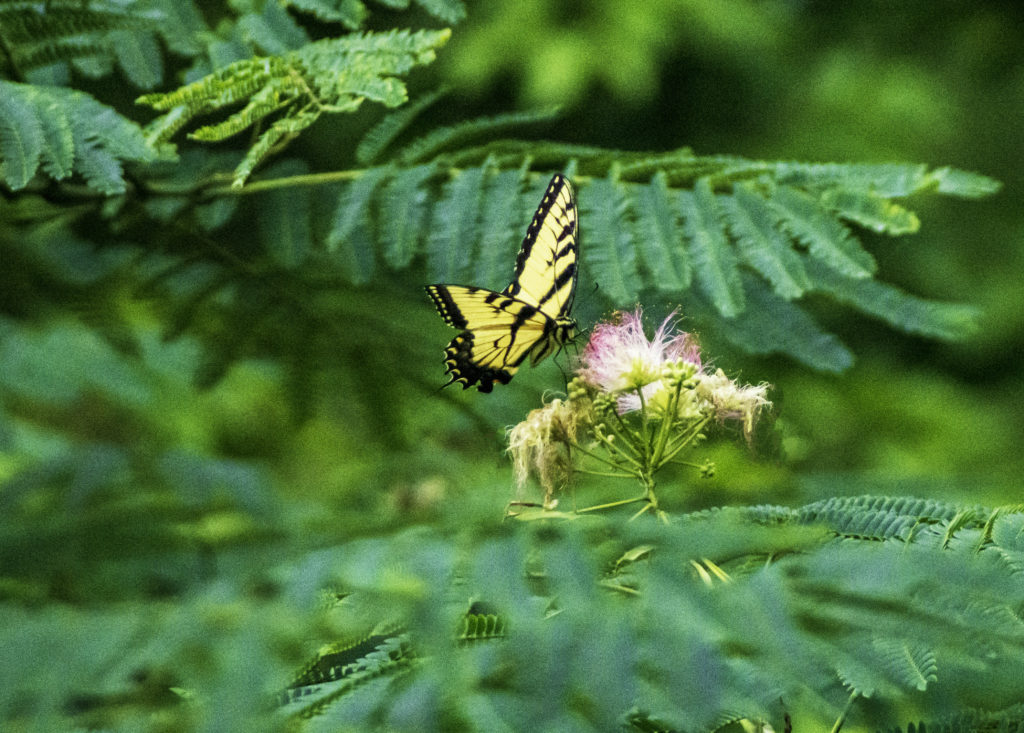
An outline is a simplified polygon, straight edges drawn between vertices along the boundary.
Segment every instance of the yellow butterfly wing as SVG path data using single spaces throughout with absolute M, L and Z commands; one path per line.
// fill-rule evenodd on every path
M 574 296 L 577 276 L 578 244 L 578 215 L 574 192 L 568 180 L 556 173 L 550 183 L 528 229 L 517 257 L 514 279 L 504 292 L 536 307 L 552 318 L 567 316 Z
M 460 382 L 465 389 L 475 384 L 481 392 L 490 392 L 495 382 L 507 384 L 523 362 L 539 345 L 549 342 L 547 331 L 553 327 L 554 321 L 540 313 L 531 306 L 508 295 L 481 288 L 452 285 L 430 285 L 427 289 L 439 312 L 449 324 L 463 330 L 450 343 L 445 351 L 446 373 L 451 375 L 449 383 Z
M 575 290 L 578 253 L 577 236 L 577 209 L 571 184 L 557 173 L 552 179 L 528 229 L 517 259 L 515 278 L 501 293 L 482 288 L 456 285 L 429 285 L 427 290 L 440 314 L 448 324 L 462 331 L 447 345 L 445 362 L 451 383 L 461 383 L 464 389 L 474 385 L 482 392 L 491 392 L 495 381 L 506 385 L 528 356 L 534 365 L 571 338 L 576 324 L 568 315 Z

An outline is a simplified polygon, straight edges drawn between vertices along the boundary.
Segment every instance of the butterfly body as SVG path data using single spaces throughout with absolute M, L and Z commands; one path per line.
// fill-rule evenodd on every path
M 552 179 L 528 229 L 517 258 L 514 280 L 501 292 L 479 287 L 455 285 L 429 285 L 427 290 L 442 318 L 450 325 L 461 330 L 445 350 L 445 362 L 451 383 L 461 383 L 464 389 L 475 385 L 481 392 L 491 392 L 495 382 L 507 384 L 526 358 L 535 365 L 573 338 L 577 324 L 569 315 L 576 286 L 578 251 L 578 217 L 574 193 L 568 180 L 557 173 Z

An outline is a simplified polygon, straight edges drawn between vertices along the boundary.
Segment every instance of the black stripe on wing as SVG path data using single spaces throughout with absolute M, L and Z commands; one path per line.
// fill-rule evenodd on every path
M 528 229 L 517 257 L 514 278 L 504 292 L 533 304 L 549 315 L 557 317 L 568 313 L 574 297 L 577 272 L 578 246 L 578 213 L 572 186 L 562 175 L 554 174 Z M 552 313 L 543 307 L 552 300 L 556 300 L 557 309 Z M 561 291 L 566 293 L 559 303 L 556 298 Z M 550 280 L 537 282 L 540 273 L 544 279 L 550 275 Z
M 446 286 L 442 285 L 427 285 L 426 290 L 433 301 L 438 312 L 447 324 L 457 328 L 464 329 L 468 325 L 465 317 Z M 475 293 L 480 288 L 466 288 Z
M 519 365 L 516 365 L 511 368 L 502 362 L 500 366 L 490 366 L 478 363 L 474 360 L 475 336 L 471 331 L 465 331 L 454 337 L 445 350 L 446 373 L 451 377 L 444 387 L 454 383 L 461 383 L 464 390 L 475 384 L 480 392 L 490 393 L 495 382 L 508 385 Z

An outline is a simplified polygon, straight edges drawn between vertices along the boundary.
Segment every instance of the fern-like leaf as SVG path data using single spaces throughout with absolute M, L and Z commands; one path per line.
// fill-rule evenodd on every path
M 32 86 L 0 81 L 0 159 L 3 181 L 14 190 L 24 188 L 42 165 L 44 171 L 58 181 L 75 172 L 81 173 L 91 187 L 107 195 L 123 193 L 126 189 L 121 161 L 145 162 L 155 158 L 155 151 L 148 146 L 138 126 L 84 93 L 62 88 Z
M 119 64 L 131 82 L 137 87 L 143 89 L 150 89 L 156 86 L 162 81 L 164 74 L 164 65 L 160 46 L 154 33 L 120 30 L 112 33 L 112 42 L 115 54 Z
M 455 24 L 466 18 L 466 9 L 463 0 L 417 0 L 417 4 L 427 12 L 436 17 L 444 22 L 451 24 Z
M 406 102 L 406 87 L 398 78 L 416 66 L 433 62 L 436 48 L 448 41 L 450 30 L 439 31 L 365 33 L 314 42 L 277 55 L 237 61 L 174 92 L 142 95 L 137 101 L 173 116 L 173 122 L 157 119 L 149 127 L 150 140 L 160 143 L 196 116 L 225 108 L 243 100 L 248 100 L 246 107 L 223 122 L 201 128 L 192 134 L 195 139 L 219 140 L 243 130 L 273 113 L 282 114 L 262 136 L 236 171 L 235 185 L 242 185 L 256 165 L 279 143 L 309 126 L 324 112 L 352 112 L 368 99 L 392 108 Z
M 875 280 L 850 278 L 816 261 L 808 260 L 807 270 L 815 289 L 862 312 L 872 315 L 906 332 L 948 340 L 964 338 L 976 330 L 980 313 L 977 308 L 966 305 L 926 301 L 908 294 L 890 285 Z
M 44 142 L 41 120 L 32 101 L 27 94 L 14 94 L 19 89 L 10 83 L 0 82 L 0 146 L 0 161 L 3 165 L 1 172 L 7 185 L 16 190 L 26 186 L 37 170 L 42 153 Z
M 1014 513 L 996 512 L 986 523 L 986 527 L 988 538 L 991 542 L 991 547 L 1015 573 L 1024 573 L 1024 514 L 1019 507 L 1013 507 Z
M 108 73 L 115 58 L 131 82 L 142 88 L 150 88 L 162 79 L 163 65 L 153 33 L 158 29 L 163 14 L 146 3 L 99 0 L 83 3 L 76 0 L 48 0 L 44 12 L 36 2 L 0 2 L 0 28 L 3 32 L 5 54 L 0 61 L 0 70 L 30 79 L 32 70 L 48 65 L 72 63 L 82 72 L 90 76 L 98 76 Z
M 675 193 L 669 189 L 666 173 L 660 171 L 653 176 L 649 186 L 641 188 L 637 193 L 637 230 L 640 242 L 639 251 L 652 281 L 657 288 L 668 291 L 681 291 L 689 287 L 692 276 L 691 266 L 683 246 L 682 233 L 677 220 L 678 206 L 675 201 Z
M 366 644 L 348 649 L 340 656 L 346 657 L 353 652 L 361 655 L 353 661 L 334 663 L 330 659 L 322 681 L 290 688 L 285 696 L 286 712 L 308 718 L 329 714 L 330 707 L 340 701 L 351 702 L 352 697 L 357 696 L 359 688 L 382 676 L 391 676 L 405 671 L 411 662 L 409 637 L 405 633 L 382 638 L 372 636 Z M 364 653 L 364 647 L 372 644 L 374 648 Z
M 932 650 L 921 644 L 913 644 L 898 639 L 874 638 L 873 646 L 888 673 L 905 686 L 920 691 L 926 690 L 929 683 L 938 680 L 935 656 Z
M 249 149 L 241 162 L 235 169 L 232 184 L 232 188 L 241 188 L 257 166 L 273 153 L 278 145 L 294 137 L 314 123 L 317 115 L 311 114 L 299 114 L 291 117 L 285 117 L 274 121 L 266 131 L 262 133 L 256 143 Z
M 223 140 L 259 122 L 268 116 L 292 103 L 284 89 L 285 83 L 282 79 L 274 79 L 250 97 L 244 108 L 218 123 L 200 127 L 190 134 L 191 139 L 207 142 L 213 142 Z M 315 120 L 315 115 L 299 115 L 310 120 Z
M 364 3 L 359 0 L 288 0 L 286 5 L 311 14 L 324 21 L 340 23 L 351 31 L 361 28 L 369 13 Z
M 288 13 L 282 3 L 273 2 L 254 5 L 254 10 L 244 14 L 237 20 L 237 32 L 248 44 L 254 46 L 262 52 L 275 55 L 281 55 L 308 44 L 310 39 L 303 27 Z
M 894 728 L 887 729 L 884 733 L 1024 733 L 1024 714 L 1019 707 L 1004 712 L 994 713 L 973 712 L 960 714 L 950 718 L 923 721 Z
M 972 172 L 947 167 L 943 167 L 934 170 L 927 175 L 922 190 L 932 187 L 939 193 L 955 195 L 968 198 L 978 198 L 990 195 L 999 191 L 1001 186 L 998 182 L 987 176 Z
M 581 258 L 602 290 L 614 303 L 627 304 L 634 302 L 641 286 L 636 259 L 635 249 L 632 245 L 632 223 L 628 219 L 630 208 L 626 186 L 618 181 L 613 170 L 609 177 L 593 180 L 580 195 L 580 204 L 585 212 L 583 221 L 588 223 L 588 233 L 580 235 L 587 237 L 586 253 Z
M 370 238 L 369 227 L 372 221 L 370 208 L 373 197 L 379 187 L 384 184 L 392 171 L 386 168 L 371 169 L 347 187 L 337 206 L 326 241 L 327 250 L 340 260 L 343 273 L 355 284 L 365 283 L 372 276 L 373 250 L 368 245 Z M 352 235 L 360 228 L 364 231 L 357 238 Z
M 845 188 L 827 190 L 821 197 L 821 203 L 828 209 L 835 212 L 840 216 L 861 226 L 878 232 L 896 236 L 918 232 L 921 223 L 916 215 L 899 204 L 874 192 Z
M 815 369 L 827 372 L 841 372 L 853 365 L 853 354 L 837 337 L 824 331 L 807 312 L 794 303 L 781 299 L 769 290 L 761 280 L 748 275 L 743 277 L 744 290 L 747 307 L 742 318 L 722 319 L 715 308 L 692 292 L 684 301 L 684 312 L 706 326 L 705 330 L 714 334 L 746 353 L 761 354 L 784 353 Z
M 464 274 L 470 272 L 472 245 L 478 240 L 480 231 L 479 220 L 483 188 L 484 168 L 472 168 L 458 173 L 455 178 L 445 185 L 443 196 L 434 209 L 428 244 L 428 266 L 431 278 L 438 280 L 449 279 L 460 283 Z
M 517 170 L 492 170 L 489 165 L 484 165 L 489 174 L 485 192 L 486 203 L 481 209 L 481 235 L 473 269 L 473 282 L 498 284 L 511 276 L 517 240 L 525 229 L 523 215 L 530 205 L 522 193 L 524 183 L 527 179 L 527 171 L 524 167 Z
M 721 200 L 730 232 L 745 263 L 761 274 L 771 284 L 778 295 L 788 301 L 797 298 L 812 287 L 802 260 L 780 229 L 780 219 L 773 209 L 759 196 L 743 185 L 738 185 L 731 196 L 723 196 Z
M 452 24 L 464 19 L 466 12 L 463 0 L 417 0 L 417 5 L 430 14 L 447 23 Z M 410 5 L 410 0 L 377 0 L 378 3 L 386 7 L 397 10 L 407 10 Z
M 909 540 L 920 525 L 934 525 L 952 520 L 966 507 L 925 499 L 866 496 L 833 498 L 805 506 L 798 513 L 800 520 L 807 523 L 821 522 L 841 536 L 869 539 L 883 539 L 896 538 Z
M 424 95 L 418 99 L 394 112 L 387 114 L 379 123 L 369 130 L 357 146 L 355 154 L 357 162 L 364 165 L 373 162 L 408 126 L 421 112 L 436 102 L 444 94 L 443 90 Z
M 401 175 L 396 175 L 384 188 L 382 212 L 378 223 L 384 254 L 384 260 L 392 267 L 398 268 L 407 266 L 418 252 L 423 233 L 427 207 L 428 194 L 424 187 L 427 181 L 438 173 L 434 165 L 422 165 L 403 171 Z
M 809 254 L 842 274 L 852 278 L 868 278 L 875 272 L 876 265 L 871 255 L 864 250 L 848 229 L 833 217 L 829 216 L 810 195 L 787 186 L 782 186 L 772 192 L 769 203 L 777 212 L 786 231 L 807 248 Z
M 494 614 L 467 614 L 462 620 L 461 627 L 457 635 L 457 639 L 462 642 L 472 642 L 497 638 L 504 638 L 507 634 L 506 623 L 501 616 Z
M 559 111 L 557 107 L 532 111 L 502 114 L 469 120 L 450 126 L 437 129 L 426 135 L 411 142 L 396 153 L 396 160 L 404 165 L 416 163 L 437 155 L 447 147 L 455 145 L 464 146 L 470 140 L 520 128 L 527 125 L 549 123 L 557 118 Z
M 698 179 L 692 193 L 682 192 L 679 200 L 688 247 L 693 260 L 700 287 L 723 317 L 733 318 L 745 309 L 745 300 L 737 261 L 722 225 L 722 215 L 717 201 L 706 178 Z

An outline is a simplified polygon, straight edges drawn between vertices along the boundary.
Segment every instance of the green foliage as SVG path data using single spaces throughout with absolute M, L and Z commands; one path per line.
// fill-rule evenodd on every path
M 924 301 L 874 278 L 874 260 L 844 220 L 850 200 L 863 204 L 849 219 L 863 224 L 865 202 L 872 202 L 878 223 L 887 211 L 886 225 L 871 227 L 892 236 L 908 233 L 907 223 L 917 219 L 906 207 L 907 198 L 939 193 L 972 197 L 986 185 L 982 176 L 961 176 L 962 188 L 936 183 L 949 175 L 915 166 L 878 165 L 820 166 L 695 156 L 684 151 L 656 156 L 559 146 L 500 141 L 465 150 L 439 154 L 427 163 L 408 167 L 409 149 L 419 161 L 425 149 L 420 141 L 396 152 L 392 161 L 356 173 L 340 194 L 326 249 L 341 273 L 357 284 L 368 281 L 375 260 L 400 268 L 425 252 L 431 281 L 479 282 L 496 288 L 511 274 L 502 245 L 518 236 L 515 207 L 538 195 L 524 193 L 523 182 L 539 190 L 549 173 L 534 173 L 538 148 L 547 159 L 564 156 L 565 165 L 577 165 L 576 181 L 583 215 L 583 270 L 612 306 L 627 307 L 645 292 L 681 299 L 688 317 L 750 353 L 783 352 L 820 370 L 841 371 L 850 363 L 850 354 L 800 309 L 800 299 L 820 294 L 884 321 L 899 330 L 944 339 L 963 338 L 975 329 L 976 310 L 965 305 Z M 415 231 L 413 222 L 430 222 L 425 236 Z M 288 196 L 305 194 L 295 187 Z
M 912 723 L 905 727 L 888 729 L 885 733 L 985 733 L 989 731 L 998 731 L 998 733 L 1020 733 L 1024 728 L 1024 712 L 1019 705 L 1008 710 L 997 713 L 972 713 L 960 714 L 944 720 L 929 720 L 928 722 Z
M 40 81 L 33 72 L 45 71 L 54 76 L 59 68 L 66 74 L 69 62 L 78 71 L 90 76 L 101 76 L 109 73 L 115 60 L 131 82 L 140 88 L 152 88 L 163 78 L 163 60 L 155 37 L 164 14 L 147 1 L 109 2 L 102 0 L 85 4 L 74 0 L 53 0 L 41 8 L 36 2 L 0 2 L 0 42 L 6 51 L 0 58 L 0 76 L 22 80 Z
M 550 108 L 519 113 L 508 113 L 480 119 L 468 120 L 455 125 L 438 129 L 404 146 L 396 157 L 399 163 L 406 165 L 424 161 L 436 156 L 448 147 L 465 147 L 469 141 L 481 138 L 493 137 L 512 129 L 540 123 L 552 123 L 558 116 L 558 108 Z
M 366 33 L 315 42 L 277 56 L 252 58 L 238 61 L 173 92 L 143 95 L 138 101 L 166 114 L 154 121 L 150 129 L 150 141 L 155 144 L 164 141 L 194 118 L 245 101 L 245 106 L 220 123 L 201 127 L 189 135 L 193 140 L 220 141 L 258 123 L 274 113 L 285 111 L 260 136 L 236 170 L 233 186 L 242 186 L 255 167 L 269 155 L 274 147 L 311 125 L 324 111 L 352 113 L 367 99 L 394 108 L 407 100 L 406 87 L 397 77 L 417 65 L 429 64 L 435 57 L 435 50 L 447 41 L 451 31 L 435 31 Z
M 788 715 L 795 728 L 821 729 L 831 719 L 884 720 L 904 707 L 951 711 L 964 704 L 993 714 L 1010 706 L 1021 693 L 1020 681 L 1001 678 L 1022 652 L 1024 626 L 1015 610 L 1023 599 L 1016 572 L 999 557 L 1008 549 L 989 537 L 980 540 L 973 525 L 953 529 L 960 508 L 931 501 L 861 497 L 793 510 L 777 507 L 721 510 L 684 516 L 670 524 L 619 525 L 588 518 L 569 523 L 537 524 L 474 539 L 453 558 L 443 536 L 420 532 L 396 538 L 387 551 L 376 539 L 332 551 L 331 575 L 363 599 L 360 614 L 370 607 L 405 610 L 408 635 L 377 635 L 359 644 L 323 651 L 313 668 L 331 667 L 330 680 L 307 678 L 290 691 L 286 712 L 308 718 L 302 729 L 323 730 L 412 715 L 421 727 L 516 728 L 544 723 L 595 731 L 618 728 L 628 719 L 636 729 L 711 731 L 739 719 L 764 721 L 781 731 Z M 853 539 L 849 527 L 883 524 L 882 515 L 899 516 L 930 529 L 910 539 Z M 1005 536 L 1021 526 L 1024 514 L 978 509 Z M 449 621 L 468 597 L 498 613 L 463 612 L 456 632 Z M 388 689 L 361 686 L 362 676 L 334 688 L 328 682 L 364 671 Z M 726 581 L 711 581 L 691 571 L 695 563 L 713 564 Z M 457 592 L 445 602 L 446 591 L 433 585 L 453 570 Z M 843 685 L 855 693 L 852 708 L 844 712 Z M 931 541 L 949 531 L 954 541 L 944 544 Z M 499 669 L 503 683 L 495 689 L 489 681 Z M 539 690 L 553 707 L 538 708 Z M 872 698 L 874 705 L 860 706 L 855 698 Z M 420 663 L 408 667 L 410 652 Z
M 370 12 L 365 3 L 360 0 L 287 0 L 286 5 L 311 14 L 324 21 L 337 22 L 352 30 L 360 29 Z M 466 14 L 464 3 L 460 0 L 417 0 L 417 5 L 431 15 L 446 23 L 453 24 L 463 20 Z M 396 10 L 404 10 L 410 7 L 410 0 L 376 0 L 381 5 Z
M 122 194 L 127 189 L 121 161 L 144 162 L 155 159 L 155 152 L 146 141 L 137 125 L 84 93 L 62 88 L 35 86 L 0 81 L 0 174 L 7 186 L 16 191 L 27 187 L 41 167 L 48 176 L 60 182 L 76 172 L 84 178 L 89 187 L 107 195 Z

